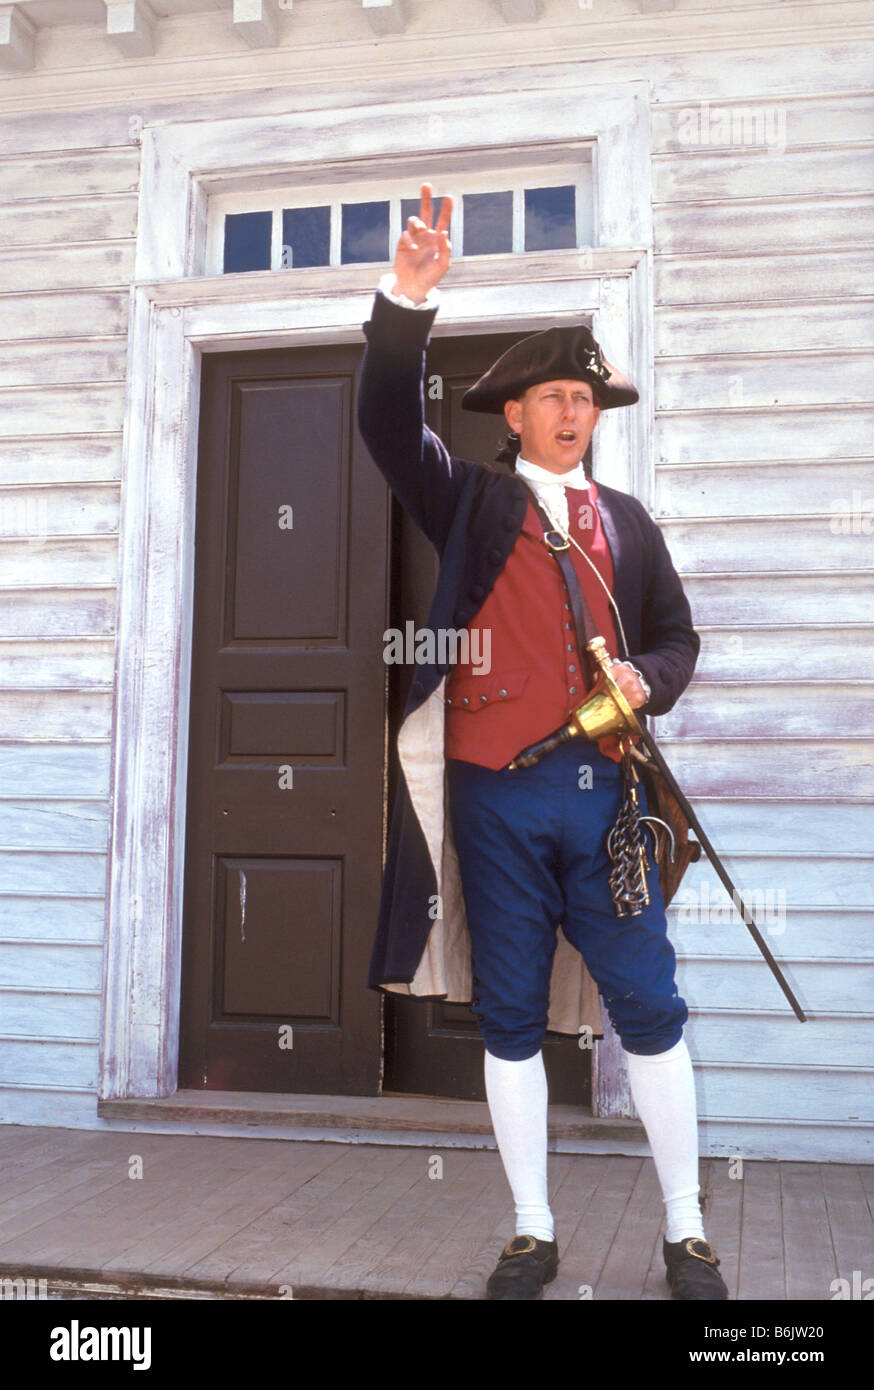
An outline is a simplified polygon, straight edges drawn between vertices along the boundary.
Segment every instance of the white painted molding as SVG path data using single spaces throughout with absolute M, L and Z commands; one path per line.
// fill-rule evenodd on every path
M 408 20 L 407 0 L 360 0 L 372 30 L 378 34 L 395 33 L 402 32 L 406 27 Z
M 106 35 L 126 57 L 135 58 L 155 55 L 155 31 L 157 19 L 147 0 L 104 0 L 107 12 Z
M 278 47 L 278 11 L 277 0 L 233 0 L 233 21 L 234 31 L 250 48 Z
M 200 363 L 202 351 L 364 341 L 360 326 L 368 317 L 381 265 L 204 276 L 208 193 L 226 191 L 243 169 L 253 181 L 308 182 L 352 160 L 356 179 L 370 170 L 419 185 L 423 159 L 420 105 L 412 100 L 356 109 L 354 123 L 344 109 L 143 127 L 135 273 L 129 322 L 111 778 L 112 799 L 99 1073 L 100 1097 L 170 1095 L 177 1089 Z M 648 86 L 638 82 L 622 87 L 553 87 L 546 106 L 539 91 L 433 99 L 439 137 L 428 134 L 428 161 L 496 149 L 528 158 L 545 144 L 595 143 L 596 247 L 588 250 L 472 258 L 451 268 L 434 335 L 536 328 L 589 316 L 609 358 L 639 385 L 639 405 L 604 414 L 595 437 L 595 471 L 603 482 L 640 493 L 648 488 L 653 401 L 647 354 L 651 353 L 651 212 Z M 624 1106 L 623 1082 L 606 1047 L 598 1075 L 604 1103 Z
M 495 5 L 506 23 L 511 24 L 529 22 L 537 19 L 543 12 L 543 0 L 494 0 Z
M 0 68 L 15 72 L 33 69 L 35 44 L 37 30 L 35 25 L 22 10 L 19 5 L 0 5 Z

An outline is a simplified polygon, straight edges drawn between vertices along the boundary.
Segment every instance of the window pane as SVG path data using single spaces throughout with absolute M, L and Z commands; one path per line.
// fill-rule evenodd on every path
M 341 263 L 388 261 L 389 257 L 389 201 L 349 203 L 342 204 Z
M 463 198 L 464 223 L 463 228 L 463 255 L 470 255 L 512 251 L 512 191 L 494 193 L 476 194 L 465 194 Z
M 328 265 L 330 256 L 330 206 L 287 209 L 283 210 L 283 231 L 282 266 L 286 269 Z
M 571 186 L 525 189 L 525 251 L 570 248 L 576 245 L 575 188 Z
M 272 212 L 267 211 L 226 215 L 224 223 L 224 273 L 270 269 L 270 253 Z
M 401 199 L 401 231 L 406 230 L 408 217 L 412 215 L 418 217 L 420 212 L 421 200 L 419 196 L 416 198 Z M 437 222 L 442 206 L 443 197 L 441 196 L 432 198 L 433 208 L 432 226 Z

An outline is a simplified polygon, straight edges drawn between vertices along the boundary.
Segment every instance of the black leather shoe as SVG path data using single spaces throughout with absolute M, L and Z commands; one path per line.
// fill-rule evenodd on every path
M 675 1243 L 668 1243 L 663 1237 L 663 1254 L 666 1266 L 666 1278 L 671 1288 L 673 1298 L 687 1300 L 724 1300 L 728 1298 L 728 1289 L 717 1269 L 720 1263 L 712 1246 L 705 1240 L 698 1238 L 688 1238 Z
M 547 1242 L 525 1234 L 512 1238 L 506 1245 L 499 1258 L 498 1263 L 487 1284 L 487 1300 L 535 1300 L 541 1298 L 543 1285 L 554 1279 L 557 1273 L 559 1261 L 556 1241 Z

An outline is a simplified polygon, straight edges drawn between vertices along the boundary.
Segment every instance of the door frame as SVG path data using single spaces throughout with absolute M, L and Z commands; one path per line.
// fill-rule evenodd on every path
M 108 851 L 98 1094 L 100 1098 L 171 1096 L 177 1088 L 197 457 L 201 358 L 203 352 L 360 342 L 382 265 L 203 276 L 210 192 L 234 187 L 241 177 L 288 180 L 327 159 L 355 161 L 348 168 L 358 180 L 365 165 L 406 187 L 440 160 L 465 150 L 482 163 L 519 152 L 519 163 L 541 141 L 594 144 L 596 248 L 472 257 L 453 266 L 434 335 L 538 329 L 590 314 L 607 357 L 629 373 L 641 393 L 638 409 L 605 414 L 592 449 L 596 476 L 651 503 L 653 399 L 649 94 L 646 82 L 593 88 L 550 87 L 550 103 L 543 102 L 544 71 L 519 74 L 520 89 L 511 102 L 489 93 L 431 101 L 424 146 L 420 97 L 358 108 L 144 127 L 135 273 L 130 295 L 116 624 L 115 693 L 111 740 L 111 824 Z M 630 1102 L 615 1048 L 603 1048 L 592 1080 L 597 1114 L 630 1114 Z M 307 152 L 278 162 L 277 150 Z

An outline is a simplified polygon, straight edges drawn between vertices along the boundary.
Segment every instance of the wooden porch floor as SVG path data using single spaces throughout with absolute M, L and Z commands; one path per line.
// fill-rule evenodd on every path
M 52 1297 L 101 1296 L 483 1299 L 488 1275 L 514 1227 L 509 1191 L 497 1151 L 13 1126 L 0 1127 L 0 1278 L 45 1277 Z M 830 1300 L 832 1279 L 874 1276 L 874 1166 L 745 1161 L 742 1180 L 730 1177 L 727 1159 L 701 1158 L 705 1231 L 716 1248 L 732 1300 Z M 669 1300 L 661 1253 L 663 1208 L 652 1158 L 549 1153 L 549 1185 L 561 1260 L 558 1278 L 545 1290 L 546 1299 Z M 142 1178 L 128 1176 L 135 1155 L 142 1158 Z

